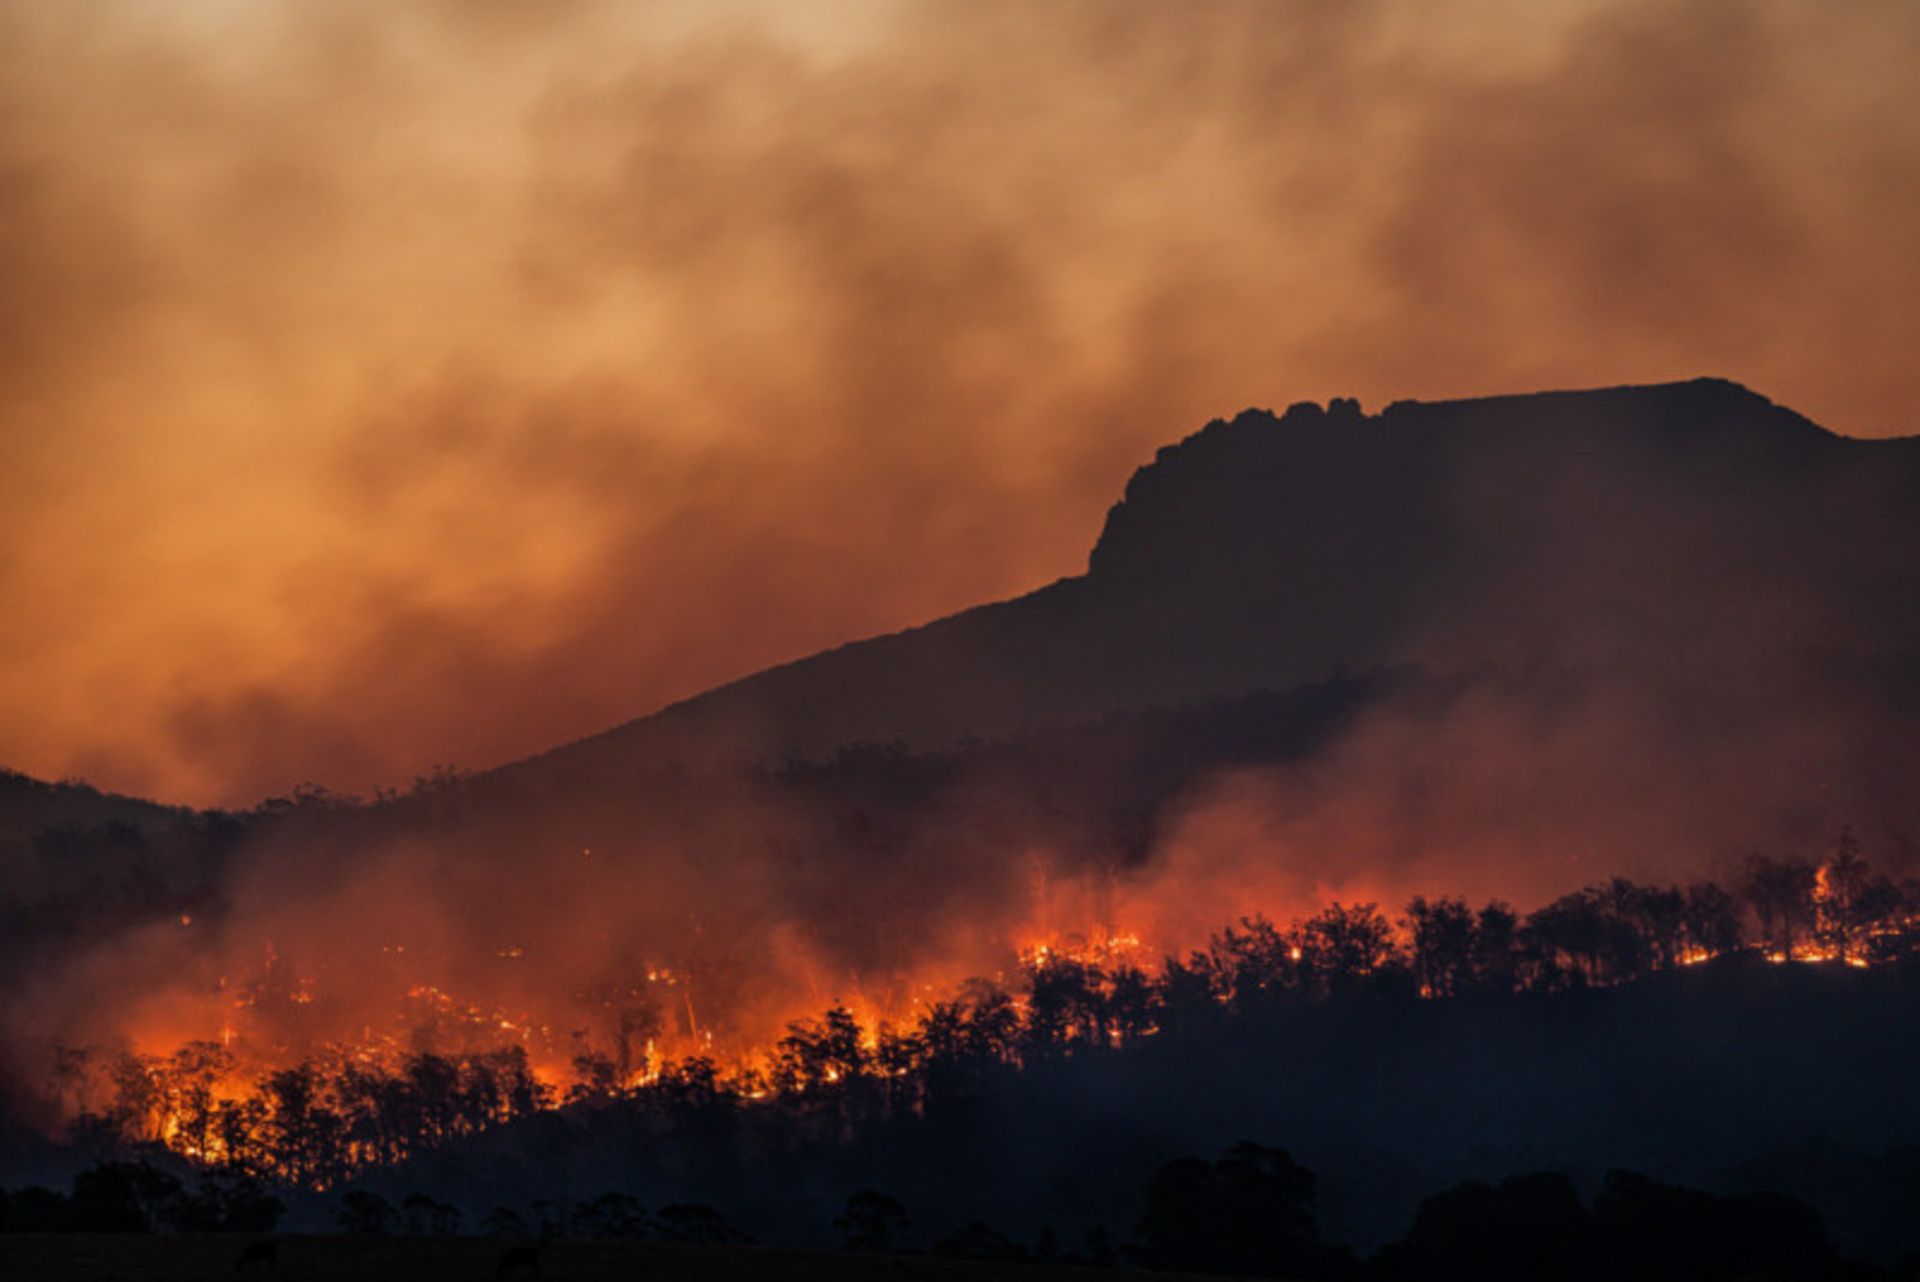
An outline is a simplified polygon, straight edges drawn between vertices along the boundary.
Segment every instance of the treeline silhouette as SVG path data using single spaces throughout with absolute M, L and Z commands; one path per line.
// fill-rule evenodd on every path
M 1139 1219 L 1123 1242 L 1097 1224 L 1068 1244 L 1047 1224 L 1026 1244 L 978 1219 L 934 1237 L 924 1249 L 935 1255 L 1068 1266 L 1130 1264 L 1150 1270 L 1367 1282 L 1589 1282 L 1626 1276 L 1658 1282 L 1728 1282 L 1749 1277 L 1798 1282 L 1911 1276 L 1914 1260 L 1888 1268 L 1841 1258 L 1816 1210 L 1790 1197 L 1770 1192 L 1717 1195 L 1622 1170 L 1609 1171 L 1589 1206 L 1567 1175 L 1553 1171 L 1458 1184 L 1424 1199 L 1406 1230 L 1367 1258 L 1323 1236 L 1318 1220 L 1315 1175 L 1284 1150 L 1242 1140 L 1214 1160 L 1186 1157 L 1164 1163 L 1141 1190 Z M 336 1199 L 334 1228 L 358 1237 L 483 1235 L 511 1242 L 622 1241 L 727 1246 L 749 1240 L 714 1206 L 675 1202 L 650 1213 L 632 1196 L 612 1191 L 576 1202 L 536 1199 L 529 1215 L 501 1205 L 468 1227 L 458 1207 L 415 1191 L 396 1204 L 362 1189 Z M 0 1192 L 0 1233 L 272 1232 L 284 1207 L 255 1187 L 230 1186 L 205 1176 L 198 1193 L 149 1163 L 111 1162 L 81 1172 L 66 1195 L 40 1186 Z M 914 1222 L 907 1206 L 877 1189 L 852 1194 L 831 1225 L 838 1249 L 855 1252 L 910 1252 Z
M 1050 1251 L 1027 1229 L 1015 1240 L 983 1223 L 930 1239 L 955 1253 L 1105 1257 L 1126 1234 L 1109 1232 L 1119 1179 L 1153 1149 L 1129 1142 L 1101 1157 L 1107 1109 L 1125 1110 L 1129 1125 L 1198 1137 L 1212 1125 L 1273 1126 L 1291 1141 L 1316 1108 L 1353 1120 L 1342 1079 L 1368 1074 L 1364 1108 L 1396 1110 L 1418 1128 L 1451 1127 L 1428 1085 L 1502 1074 L 1501 1093 L 1557 1090 L 1583 1055 L 1620 1053 L 1662 1095 L 1636 1096 L 1635 1113 L 1688 1149 L 1696 1129 L 1720 1170 L 1769 1150 L 1736 1147 L 1726 1126 L 1824 1118 L 1857 1105 L 1830 1095 L 1825 1069 L 1861 1084 L 1857 1108 L 1892 1145 L 1905 1125 L 1873 1082 L 1912 1061 L 1902 961 L 1920 952 L 1920 897 L 1870 869 L 1846 835 L 1826 860 L 1755 858 L 1728 884 L 1655 887 L 1611 880 L 1522 915 L 1504 904 L 1414 899 L 1396 922 L 1372 905 L 1334 904 L 1284 927 L 1256 917 L 1217 932 L 1206 947 L 1146 969 L 1127 939 L 1063 941 L 1025 953 L 1014 984 L 974 981 L 902 1024 L 864 1025 L 843 1005 L 793 1023 L 756 1068 L 727 1067 L 705 1056 L 648 1064 L 629 1039 L 579 1045 L 570 1082 L 544 1084 L 518 1046 L 471 1054 L 410 1053 L 390 1060 L 344 1048 L 265 1074 L 236 1091 L 231 1053 L 215 1043 L 191 1043 L 167 1057 L 74 1057 L 66 1068 L 110 1079 L 107 1103 L 73 1120 L 67 1143 L 87 1160 L 174 1170 L 179 1189 L 122 1171 L 155 1227 L 240 1226 L 275 1198 L 307 1209 L 359 1197 L 361 1228 L 730 1240 L 732 1224 L 710 1206 L 738 1204 L 757 1235 L 800 1241 L 826 1213 L 811 1203 L 840 1180 L 890 1185 L 949 1216 L 968 1207 L 1005 1224 L 1027 1184 L 1106 1183 L 1102 1191 L 1048 1203 L 1069 1220 Z M 529 1155 L 576 1152 L 590 1171 L 618 1161 L 635 1182 L 585 1221 L 580 1206 L 530 1202 L 543 1180 L 527 1172 L 481 1183 L 458 1171 L 522 1168 Z M 1651 1000 L 1619 1018 L 1633 1038 L 1575 1023 L 1598 997 L 1651 988 Z M 1574 1085 L 1564 1096 L 1595 1119 L 1560 1152 L 1597 1151 L 1580 1134 L 1610 1128 L 1604 1100 Z M 15 1225 L 58 1221 L 44 1190 L 15 1203 Z M 844 1213 L 869 1241 L 898 1239 L 872 1205 Z M 1897 1202 L 1920 1188 L 1895 1172 L 1855 1200 Z M 1216 1093 L 1214 1123 L 1193 1122 L 1180 1090 Z M 1651 980 L 1692 972 L 1701 978 L 1672 1006 Z M 1885 1250 L 1906 1249 L 1912 1227 L 1866 1225 Z M 1416 1166 L 1397 1178 L 1401 1206 L 1433 1184 Z M 1440 1237 L 1415 1225 L 1406 1252 L 1444 1253 Z M 1353 1190 L 1378 1177 L 1337 1169 L 1351 1225 Z M 649 1218 L 621 1202 L 644 1184 L 661 1210 Z M 1397 1057 L 1429 1064 L 1424 1084 L 1387 1068 Z M 1660 1054 L 1679 1037 L 1690 1047 L 1674 1075 Z M 1530 1048 L 1549 1034 L 1568 1048 L 1554 1063 Z M 620 1027 L 641 1036 L 651 1011 L 634 1008 Z M 1493 1217 L 1520 1194 L 1478 1197 Z M 1134 1258 L 1163 1249 L 1142 1229 Z M 1191 1256 L 1181 1267 L 1247 1269 Z M 1788 1032 L 1754 1027 L 1773 1010 Z M 1819 1034 L 1793 1032 L 1817 1011 Z
M 638 1048 L 660 1025 L 660 1012 L 641 1003 L 621 1012 L 613 1045 L 578 1037 L 571 1081 L 561 1089 L 539 1080 L 521 1046 L 458 1055 L 424 1051 L 388 1058 L 347 1046 L 262 1075 L 236 1094 L 234 1056 L 217 1042 L 191 1042 L 168 1056 L 63 1054 L 61 1074 L 105 1078 L 107 1102 L 72 1119 L 68 1138 L 85 1152 L 118 1157 L 151 1143 L 239 1179 L 318 1189 L 555 1107 L 627 1107 L 697 1146 L 780 1150 L 808 1138 L 846 1142 L 890 1116 L 935 1117 L 960 1109 L 986 1079 L 1035 1071 L 1060 1060 L 1126 1056 L 1140 1045 L 1202 1040 L 1239 1028 L 1284 1028 L 1292 1014 L 1331 1004 L 1549 996 L 1631 983 L 1658 972 L 1721 959 L 1866 967 L 1920 955 L 1920 888 L 1874 873 L 1845 832 L 1828 859 L 1752 857 L 1730 890 L 1712 882 L 1658 888 L 1617 879 L 1567 895 L 1524 917 L 1497 900 L 1474 908 L 1462 900 L 1414 898 L 1396 923 L 1373 904 L 1333 904 L 1286 927 L 1253 916 L 1216 933 L 1205 948 L 1143 968 L 1135 940 L 1110 937 L 1033 948 L 1022 955 L 1017 984 L 970 980 L 960 992 L 922 1006 L 912 1023 L 863 1025 L 844 1004 L 790 1024 L 758 1066 L 727 1066 L 704 1054 L 651 1064 Z

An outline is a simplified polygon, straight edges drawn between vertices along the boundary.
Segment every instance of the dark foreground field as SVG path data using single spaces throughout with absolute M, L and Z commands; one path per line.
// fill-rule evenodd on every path
M 687 1279 L 691 1282 L 851 1282 L 916 1279 L 932 1282 L 984 1282 L 988 1279 L 1066 1277 L 1087 1282 L 1143 1276 L 1136 1270 L 1050 1267 L 1036 1264 L 962 1260 L 920 1255 L 857 1254 L 634 1243 L 560 1243 L 540 1247 L 537 1274 L 521 1266 L 500 1270 L 508 1247 L 496 1241 L 468 1238 L 362 1238 L 342 1236 L 278 1236 L 273 1261 L 239 1262 L 249 1242 L 270 1240 L 227 1235 L 0 1234 L 0 1278 L 8 1282 L 193 1282 L 267 1277 L 278 1282 L 342 1278 L 358 1282 L 457 1282 L 465 1279 L 538 1278 L 540 1282 Z

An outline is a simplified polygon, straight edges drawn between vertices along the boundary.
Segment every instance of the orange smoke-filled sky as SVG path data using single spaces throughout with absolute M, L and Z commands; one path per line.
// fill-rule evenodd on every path
M 305 779 L 360 792 L 444 762 L 481 767 L 601 728 L 760 666 L 1078 572 L 1106 506 L 1154 447 L 1238 407 L 1347 394 L 1383 401 L 1724 374 L 1857 436 L 1920 429 L 1920 7 L 1907 0 L 1595 0 L 771 3 L 460 0 L 0 0 L 0 764 L 184 801 L 245 803 Z

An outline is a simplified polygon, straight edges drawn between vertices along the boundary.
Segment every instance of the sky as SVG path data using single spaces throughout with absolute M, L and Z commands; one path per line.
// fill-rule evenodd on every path
M 198 804 L 246 804 L 306 781 L 363 793 L 443 764 L 483 768 L 598 730 L 761 667 L 1077 573 L 1129 471 L 1215 415 L 1347 394 L 1365 403 L 1726 375 L 1853 436 L 1920 432 L 1920 7 L 1909 0 L 1408 0 L 786 3 L 571 0 L 0 0 L 0 766 Z

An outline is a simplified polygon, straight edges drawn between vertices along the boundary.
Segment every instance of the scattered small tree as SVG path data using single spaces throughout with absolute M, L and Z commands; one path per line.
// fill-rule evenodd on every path
M 833 1223 L 844 1248 L 851 1251 L 883 1252 L 893 1250 L 910 1225 L 906 1209 L 899 1201 L 870 1188 L 856 1193 L 850 1197 L 843 1212 Z
M 384 1236 L 392 1233 L 398 1221 L 398 1216 L 394 1208 L 385 1198 L 365 1190 L 352 1190 L 342 1196 L 336 1212 L 336 1222 L 341 1232 L 351 1235 Z

